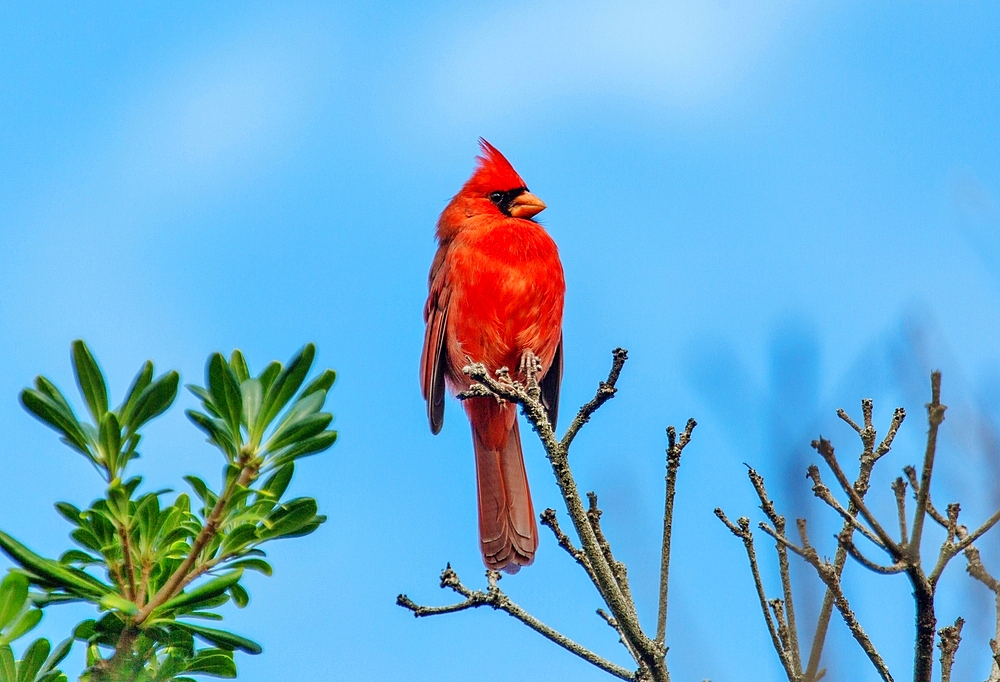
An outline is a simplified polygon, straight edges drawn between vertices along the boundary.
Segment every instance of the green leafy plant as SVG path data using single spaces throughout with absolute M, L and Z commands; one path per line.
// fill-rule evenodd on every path
M 0 547 L 18 566 L 0 588 L 0 682 L 53 682 L 66 677 L 54 669 L 74 640 L 85 643 L 87 667 L 80 679 L 89 682 L 159 682 L 190 679 L 191 674 L 236 678 L 234 650 L 259 655 L 262 647 L 241 635 L 195 622 L 222 620 L 217 609 L 230 600 L 241 609 L 250 601 L 241 580 L 246 569 L 271 574 L 262 545 L 273 540 L 309 535 L 324 521 L 313 498 L 283 499 L 298 459 L 324 451 L 334 444 L 338 433 L 328 428 L 334 417 L 322 408 L 337 374 L 328 368 L 306 384 L 316 349 L 309 343 L 285 365 L 274 361 L 253 377 L 242 353 L 236 349 L 228 360 L 218 352 L 208 358 L 205 387 L 187 386 L 200 400 L 202 409 L 185 412 L 225 457 L 222 481 L 217 491 L 196 476 L 184 476 L 196 499 L 180 493 L 169 506 L 162 500 L 169 491 L 139 492 L 141 477 L 126 477 L 128 466 L 138 455 L 142 427 L 174 404 L 180 380 L 176 371 L 154 377 L 153 363 L 145 362 L 120 406 L 111 410 L 104 376 L 85 343 L 75 340 L 72 355 L 77 382 L 92 422 L 80 420 L 58 388 L 42 375 L 20 395 L 23 407 L 60 434 L 64 443 L 87 458 L 106 481 L 105 494 L 84 510 L 64 501 L 56 504 L 57 511 L 74 526 L 71 536 L 76 545 L 57 560 L 43 558 L 1 531 Z M 29 646 L 22 662 L 15 665 L 4 627 L 17 636 L 37 624 L 42 609 L 62 602 L 91 602 L 101 614 L 77 624 L 72 636 L 49 655 L 49 643 L 42 639 Z

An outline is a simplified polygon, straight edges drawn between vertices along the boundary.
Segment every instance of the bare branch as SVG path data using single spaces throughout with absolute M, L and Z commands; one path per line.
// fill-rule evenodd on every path
M 615 395 L 617 390 L 615 386 L 627 358 L 627 350 L 617 347 L 613 352 L 613 364 L 607 380 L 600 383 L 595 397 L 583 406 L 573 420 L 564 435 L 560 444 L 563 449 L 568 451 L 572 442 L 583 425 L 587 423 L 594 412 Z
M 549 527 L 555 536 L 558 545 L 573 557 L 576 562 L 582 567 L 594 583 L 597 586 L 597 580 L 589 561 L 585 553 L 573 545 L 572 541 L 561 529 L 558 522 L 556 513 L 554 509 L 546 508 L 540 516 L 540 521 L 541 525 Z
M 525 611 L 511 600 L 496 584 L 502 576 L 496 571 L 487 571 L 488 587 L 486 591 L 473 591 L 462 584 L 458 576 L 449 565 L 441 574 L 441 587 L 451 589 L 466 599 L 456 604 L 439 607 L 418 606 L 404 594 L 397 596 L 397 604 L 413 612 L 415 617 L 420 617 L 444 614 L 484 606 L 488 606 L 505 612 L 553 642 L 597 667 L 623 680 L 636 680 L 635 674 L 601 657 L 546 625 Z
M 822 561 L 814 548 L 809 544 L 805 519 L 798 519 L 797 524 L 802 543 L 801 555 L 815 568 L 818 574 L 833 595 L 834 603 L 855 639 L 865 652 L 871 662 L 885 682 L 892 682 L 893 679 L 885 663 L 855 616 L 846 597 L 843 592 L 840 581 L 840 575 L 828 561 Z
M 851 536 L 843 532 L 837 536 L 839 544 L 847 550 L 848 554 L 864 567 L 874 572 L 887 575 L 899 573 L 906 570 L 907 564 L 903 562 L 898 562 L 890 566 L 886 566 L 880 565 L 866 558 L 855 545 Z
M 806 476 L 814 482 L 813 489 L 814 495 L 836 511 L 852 529 L 856 529 L 874 544 L 884 550 L 889 551 L 884 542 L 858 520 L 856 516 L 842 506 L 833 496 L 831 491 L 822 481 L 818 467 L 810 465 Z
M 902 477 L 897 477 L 892 484 L 892 489 L 896 498 L 897 508 L 897 513 L 900 531 L 900 542 L 902 546 L 908 543 L 908 534 L 905 504 L 906 484 Z
M 823 458 L 835 476 L 845 493 L 847 493 L 856 509 L 865 519 L 886 550 L 891 554 L 895 561 L 902 557 L 902 550 L 882 527 L 868 509 L 859 493 L 848 481 L 836 457 L 832 444 L 821 437 L 818 441 L 813 441 L 812 445 Z
M 941 651 L 940 664 L 941 662 L 941 682 L 950 682 L 952 669 L 957 651 L 961 641 L 961 632 L 964 625 L 964 619 L 958 617 L 953 626 L 948 626 L 941 629 L 938 632 L 940 639 L 938 646 Z
M 911 555 L 919 561 L 920 550 L 924 521 L 928 506 L 930 485 L 936 451 L 938 429 L 944 418 L 946 407 L 940 403 L 941 373 L 935 370 L 931 375 L 932 395 L 932 401 L 927 406 L 929 428 L 919 490 L 917 492 L 917 500 L 912 527 L 912 538 L 909 546 Z
M 668 602 L 668 586 L 674 500 L 677 474 L 683 450 L 688 444 L 696 424 L 695 419 L 689 419 L 678 440 L 674 426 L 667 427 L 668 445 L 667 451 L 665 504 L 661 550 L 661 562 L 659 602 L 656 640 L 661 643 L 665 642 L 667 608 Z
M 792 667 L 797 677 L 802 676 L 801 655 L 795 617 L 790 571 L 787 554 L 787 549 L 782 543 L 776 542 L 776 550 L 779 561 L 779 572 L 784 600 L 778 600 L 785 610 L 789 635 L 786 647 L 791 655 Z M 748 466 L 748 477 L 756 492 L 761 503 L 761 509 L 774 525 L 777 532 L 781 535 L 785 535 L 786 520 L 784 516 L 778 514 L 766 491 L 764 479 L 752 468 Z
M 601 550 L 607 563 L 610 567 L 616 582 L 627 602 L 634 611 L 634 606 L 627 577 L 627 569 L 624 563 L 617 561 L 614 557 L 609 543 L 603 533 L 600 523 L 600 518 L 603 513 L 598 506 L 598 499 L 595 492 L 591 491 L 587 493 L 589 504 L 587 516 Z
M 862 500 L 870 488 L 870 479 L 874 466 L 880 458 L 889 452 L 897 432 L 906 415 L 904 408 L 896 408 L 888 432 L 878 448 L 870 452 L 865 448 L 860 457 L 859 472 L 853 487 Z M 811 647 L 805 677 L 806 682 L 817 682 L 820 676 L 819 665 L 834 606 L 834 593 L 828 588 L 824 596 Z M 844 547 L 838 546 L 833 563 L 834 572 L 839 577 L 844 569 L 848 554 Z M 845 520 L 841 533 L 848 532 L 854 527 L 854 522 Z M 852 499 L 848 507 L 849 514 L 854 517 L 858 512 Z M 852 425 L 860 436 L 861 430 L 848 417 L 845 421 Z M 867 412 L 867 401 L 862 400 L 862 412 Z M 839 410 L 838 415 L 843 413 L 842 420 L 846 416 L 846 412 Z M 874 443 L 874 435 L 869 442 Z M 863 438 L 863 445 L 868 445 Z
M 741 539 L 745 547 L 759 601 L 772 642 L 774 648 L 789 680 L 796 680 L 797 678 L 790 654 L 786 649 L 770 611 L 768 601 L 758 567 L 752 532 L 749 527 L 749 519 L 745 517 L 740 517 L 735 525 L 730 521 L 721 508 L 715 508 L 714 513 L 735 536 Z

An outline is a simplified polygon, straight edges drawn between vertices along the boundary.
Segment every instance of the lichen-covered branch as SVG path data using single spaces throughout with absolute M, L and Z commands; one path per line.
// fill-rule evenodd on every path
M 529 352 L 524 354 L 520 368 L 525 380 L 523 384 L 513 379 L 505 367 L 491 374 L 484 365 L 470 361 L 463 371 L 474 382 L 457 398 L 490 397 L 520 405 L 544 447 L 579 542 L 579 547 L 560 529 L 554 510 L 545 510 L 540 522 L 552 530 L 558 543 L 585 571 L 597 589 L 609 612 L 601 611 L 602 617 L 617 630 L 624 645 L 638 665 L 638 670 L 627 679 L 670 682 L 665 657 L 667 649 L 662 639 L 650 637 L 643 631 L 632 599 L 625 564 L 616 559 L 601 527 L 596 494 L 588 492 L 589 508 L 585 508 L 569 466 L 569 448 L 578 433 L 600 407 L 616 394 L 616 385 L 628 354 L 620 348 L 613 351 L 613 362 L 607 380 L 600 382 L 596 395 L 578 411 L 561 440 L 557 438 L 541 399 L 537 376 L 541 366 L 537 358 Z M 476 593 L 470 592 L 465 601 L 448 607 L 418 607 L 403 596 L 398 604 L 414 611 L 427 608 L 444 610 L 420 611 L 420 615 L 458 611 L 480 605 Z M 672 442 L 671 448 L 679 465 L 680 450 L 689 440 L 694 424 L 692 419 L 682 437 L 683 445 Z M 672 517 L 664 521 L 667 534 L 665 557 L 669 557 L 669 527 Z M 672 511 L 672 494 L 666 504 L 667 511 Z M 661 581 L 667 579 L 664 566 Z M 663 606 L 661 619 L 666 618 Z
M 667 427 L 668 444 L 665 483 L 666 483 L 662 541 L 661 546 L 661 563 L 658 616 L 656 640 L 662 644 L 665 640 L 668 599 L 670 552 L 673 518 L 673 509 L 677 475 L 683 450 L 690 441 L 693 430 L 697 424 L 694 419 L 689 419 L 678 440 L 674 426 Z
M 623 680 L 636 680 L 635 674 L 605 659 L 541 622 L 511 600 L 497 585 L 502 575 L 495 571 L 487 571 L 488 588 L 484 591 L 480 590 L 474 591 L 462 584 L 457 574 L 449 565 L 442 573 L 440 587 L 449 588 L 466 599 L 455 604 L 437 607 L 421 606 L 416 604 L 404 594 L 397 596 L 397 604 L 413 612 L 415 617 L 422 617 L 452 613 L 482 606 L 488 606 L 505 612 L 556 644 L 601 669 Z

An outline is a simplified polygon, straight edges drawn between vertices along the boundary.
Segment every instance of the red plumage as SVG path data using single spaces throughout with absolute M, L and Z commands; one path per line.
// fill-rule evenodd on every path
M 526 380 L 520 372 L 522 355 L 531 350 L 542 362 L 541 396 L 555 425 L 562 368 L 561 326 L 565 285 L 563 272 L 554 240 L 531 218 L 546 207 L 538 198 L 528 192 L 525 183 L 501 153 L 481 138 L 482 156 L 473 175 L 442 212 L 437 227 L 438 248 L 429 275 L 429 293 L 424 313 L 427 326 L 421 362 L 421 385 L 433 434 L 439 432 L 443 422 L 445 386 L 458 393 L 472 383 L 461 371 L 468 358 L 484 364 L 491 372 L 507 366 L 513 379 Z M 532 562 L 539 539 L 523 461 L 515 406 L 479 397 L 463 402 L 472 427 L 477 473 L 480 545 L 486 567 L 511 573 Z

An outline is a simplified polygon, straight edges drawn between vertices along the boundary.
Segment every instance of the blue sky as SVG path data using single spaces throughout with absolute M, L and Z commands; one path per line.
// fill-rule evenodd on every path
M 601 493 L 608 534 L 628 564 L 644 622 L 654 623 L 665 425 L 700 421 L 681 470 L 668 642 L 675 680 L 781 679 L 753 595 L 741 547 L 711 515 L 715 505 L 738 517 L 755 509 L 741 462 L 765 472 L 780 504 L 823 522 L 801 476 L 820 430 L 847 454 L 858 448 L 833 411 L 871 395 L 882 427 L 898 403 L 911 417 L 875 484 L 881 510 L 891 510 L 887 482 L 920 452 L 927 373 L 941 367 L 949 406 L 937 499 L 960 499 L 971 524 L 999 503 L 1000 307 L 1000 67 L 997 7 L 972 3 L 617 2 L 533 3 L 188 3 L 80 6 L 43 3 L 0 3 L 0 422 L 5 425 L 0 527 L 48 554 L 63 551 L 68 528 L 51 507 L 57 499 L 86 505 L 101 490 L 89 467 L 18 406 L 17 392 L 41 372 L 70 389 L 69 342 L 86 338 L 119 397 L 145 358 L 199 382 L 208 353 L 240 347 L 255 369 L 314 340 L 321 364 L 340 373 L 330 400 L 342 438 L 332 450 L 299 466 L 294 490 L 317 498 L 330 521 L 312 537 L 275 546 L 273 578 L 250 578 L 251 605 L 228 616 L 231 626 L 263 643 L 264 656 L 240 658 L 241 679 L 465 680 L 499 664 L 527 680 L 603 677 L 502 614 L 480 612 L 416 621 L 393 604 L 400 591 L 423 603 L 445 603 L 436 576 L 449 560 L 469 585 L 480 586 L 471 441 L 457 404 L 449 402 L 443 434 L 430 436 L 416 378 L 436 215 L 471 172 L 480 134 L 500 148 L 549 208 L 539 217 L 559 244 L 567 276 L 565 414 L 589 398 L 618 344 L 631 351 L 617 396 L 582 433 L 572 458 L 581 487 Z M 592 612 L 600 604 L 578 570 L 545 535 L 534 566 L 501 583 L 513 598 L 550 624 L 625 664 L 610 631 Z M 153 488 L 179 484 L 184 472 L 217 478 L 222 461 L 181 414 L 187 397 L 149 428 L 138 470 Z M 895 669 L 905 670 L 911 654 L 908 588 L 903 577 L 873 580 L 850 566 L 847 581 L 862 620 Z M 970 619 L 955 675 L 985 678 L 988 594 L 955 563 L 946 575 L 939 616 Z M 831 630 L 831 679 L 875 679 L 839 621 Z M 541 450 L 528 442 L 525 453 L 536 506 L 562 508 Z M 86 612 L 49 612 L 42 629 L 56 640 Z M 1000 568 L 1000 542 L 983 551 Z

